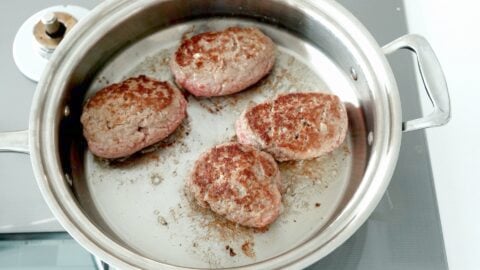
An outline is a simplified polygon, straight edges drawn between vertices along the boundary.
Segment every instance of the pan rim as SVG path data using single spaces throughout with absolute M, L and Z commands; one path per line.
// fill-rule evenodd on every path
M 30 131 L 29 136 L 32 143 L 30 147 L 32 163 L 37 181 L 43 196 L 52 211 L 65 229 L 88 250 L 115 266 L 121 268 L 130 268 L 159 267 L 171 269 L 194 269 L 167 265 L 140 256 L 115 243 L 95 227 L 72 200 L 67 185 L 61 172 L 58 150 L 56 129 L 53 124 L 56 116 L 55 107 L 59 107 L 59 93 L 66 87 L 57 74 L 64 74 L 73 69 L 75 63 L 71 61 L 71 48 L 79 48 L 85 40 L 81 38 L 89 35 L 87 29 L 95 23 L 98 28 L 110 22 L 105 19 L 102 24 L 97 24 L 99 18 L 104 17 L 118 9 L 124 12 L 145 6 L 146 0 L 134 1 L 122 0 L 102 3 L 78 25 L 58 49 L 53 57 L 37 88 L 30 117 Z M 388 132 L 381 134 L 382 128 L 375 127 L 374 142 L 373 149 L 381 149 L 377 153 L 373 153 L 367 169 L 365 177 L 369 178 L 370 186 L 364 186 L 364 192 L 358 192 L 348 205 L 357 208 L 356 215 L 339 217 L 335 224 L 340 224 L 337 229 L 330 225 L 325 233 L 310 240 L 297 249 L 289 251 L 272 259 L 241 267 L 242 269 L 275 268 L 281 267 L 298 268 L 307 266 L 328 254 L 347 239 L 363 224 L 380 200 L 388 185 L 398 157 L 401 137 L 401 111 L 397 87 L 390 67 L 378 44 L 357 19 L 337 3 L 329 0 L 324 1 L 321 5 L 312 0 L 302 2 L 284 1 L 291 5 L 307 7 L 312 12 L 321 12 L 333 18 L 350 37 L 355 36 L 355 44 L 361 44 L 363 54 L 368 52 L 371 69 L 375 71 L 375 81 L 381 90 L 377 98 L 385 105 L 381 108 L 375 107 L 376 113 L 388 115 L 381 123 L 374 122 Z M 327 241 L 322 240 L 328 232 L 331 239 Z M 369 200 L 365 200 L 366 195 L 370 196 Z M 362 204 L 352 205 L 357 201 Z M 325 245 L 318 245 L 323 241 Z

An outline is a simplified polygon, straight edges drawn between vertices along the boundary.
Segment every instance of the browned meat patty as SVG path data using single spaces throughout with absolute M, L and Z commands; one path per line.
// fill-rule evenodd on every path
M 193 195 L 199 205 L 203 207 L 208 208 L 232 221 L 245 226 L 261 228 L 273 223 L 280 213 L 282 207 L 280 190 L 281 182 L 279 170 L 275 161 L 270 155 L 255 148 L 237 143 L 227 143 L 214 147 L 202 155 L 196 162 L 190 179 L 187 184 L 187 188 Z
M 85 103 L 81 117 L 81 122 L 83 126 L 83 133 L 88 142 L 88 146 L 91 152 L 100 157 L 107 158 L 117 158 L 130 155 L 165 138 L 174 131 L 186 116 L 186 101 L 182 93 L 177 88 L 166 82 L 161 82 L 144 76 L 134 77 L 119 83 L 108 86 L 100 90 Z
M 205 32 L 182 41 L 180 46 L 171 58 L 170 65 L 171 70 L 178 84 L 196 96 L 221 96 L 239 92 L 254 84 L 271 71 L 275 58 L 275 45 L 270 38 L 266 36 L 259 30 L 255 28 L 246 28 L 232 27 L 220 32 Z
M 247 109 L 236 122 L 236 131 L 239 143 L 252 145 L 270 153 L 279 161 L 309 159 L 332 151 L 344 141 L 348 128 L 348 117 L 344 106 L 337 96 L 323 93 L 293 93 L 280 95 L 274 100 L 262 103 Z

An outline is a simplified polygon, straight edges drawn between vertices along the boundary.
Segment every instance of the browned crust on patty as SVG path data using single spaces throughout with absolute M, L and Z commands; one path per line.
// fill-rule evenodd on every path
M 145 76 L 134 77 L 119 83 L 110 85 L 102 89 L 89 99 L 84 106 L 81 118 L 83 126 L 83 132 L 90 149 L 95 155 L 106 158 L 115 158 L 127 156 L 166 137 L 176 129 L 186 115 L 186 100 L 178 89 L 167 82 L 161 82 Z
M 271 39 L 266 36 L 256 28 L 249 28 L 231 27 L 222 31 L 214 32 L 205 32 L 183 40 L 171 59 L 170 66 L 178 84 L 196 96 L 218 96 L 230 94 L 240 91 L 255 83 L 267 74 L 271 69 L 275 60 L 275 46 Z
M 251 107 L 244 112 L 237 123 L 237 135 L 241 143 L 254 145 L 270 153 L 279 161 L 313 158 L 333 150 L 343 142 L 348 128 L 348 119 L 345 108 L 337 96 L 329 94 L 309 92 L 305 93 L 295 93 L 279 95 L 276 99 Z
M 229 143 L 216 146 L 203 154 L 197 161 L 188 184 L 188 188 L 192 193 L 200 206 L 209 207 L 214 211 L 232 221 L 245 226 L 256 227 L 264 227 L 272 222 L 278 217 L 281 207 L 280 182 L 280 174 L 276 163 L 271 156 L 252 147 L 234 143 Z
M 223 56 L 221 54 L 225 52 L 232 51 L 237 49 L 238 44 L 235 44 L 235 35 L 239 35 L 237 39 L 239 43 L 244 43 L 238 49 L 236 53 L 233 55 L 232 60 L 237 61 L 242 61 L 244 58 L 251 59 L 256 56 L 264 50 L 262 43 L 270 43 L 269 39 L 256 28 L 251 28 L 229 27 L 223 31 L 215 32 L 207 32 L 196 35 L 188 39 L 184 39 L 175 54 L 175 60 L 182 67 L 187 66 L 193 63 L 197 68 L 201 68 L 206 63 L 217 64 L 221 64 Z M 199 56 L 195 58 L 195 54 L 199 54 Z M 245 37 L 250 34 L 250 38 Z
M 103 106 L 103 107 L 108 106 L 111 111 L 121 108 L 124 109 L 133 106 L 140 109 L 150 108 L 155 111 L 158 112 L 171 104 L 174 93 L 173 87 L 167 82 L 154 80 L 143 75 L 135 78 L 130 78 L 120 83 L 117 83 L 107 86 L 99 91 L 92 97 L 87 102 L 85 106 L 86 109 Z M 120 100 L 124 100 L 121 102 L 117 102 Z

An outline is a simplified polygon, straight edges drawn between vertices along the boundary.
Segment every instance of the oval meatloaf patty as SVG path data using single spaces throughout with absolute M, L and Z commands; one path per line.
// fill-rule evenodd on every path
M 275 61 L 276 50 L 273 41 L 256 28 L 247 28 L 231 27 L 219 32 L 205 32 L 182 41 L 179 47 L 172 57 L 170 63 L 171 70 L 178 84 L 196 96 L 219 96 L 231 94 L 243 90 L 259 81 L 263 77 L 270 72 Z
M 249 108 L 242 113 L 236 124 L 236 131 L 239 143 L 252 145 L 272 154 L 276 160 L 280 161 L 310 159 L 332 151 L 344 141 L 348 128 L 348 117 L 344 105 L 336 95 L 315 92 L 293 93 L 280 95 L 273 100 L 264 102 Z
M 282 207 L 281 202 L 281 179 L 277 164 L 269 154 L 248 146 L 237 143 L 226 143 L 214 147 L 201 155 L 195 164 L 190 178 L 187 183 L 187 188 L 200 206 L 208 208 L 232 221 L 245 226 L 261 228 L 273 223 L 280 213 Z
M 178 89 L 167 82 L 161 82 L 145 76 L 134 77 L 119 83 L 110 85 L 100 90 L 85 103 L 81 117 L 81 122 L 83 126 L 83 134 L 87 140 L 90 151 L 99 157 L 108 158 L 117 158 L 130 155 L 165 138 L 175 130 L 186 116 L 186 101 L 182 93 Z

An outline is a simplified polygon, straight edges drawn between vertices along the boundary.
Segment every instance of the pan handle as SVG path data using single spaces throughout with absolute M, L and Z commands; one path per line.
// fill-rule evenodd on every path
M 29 152 L 28 133 L 29 135 L 28 130 L 23 130 L 25 131 L 5 132 L 0 132 L 0 152 L 13 152 L 24 153 L 28 154 Z
M 95 264 L 96 270 L 107 270 L 111 269 L 109 265 L 100 259 L 100 258 L 93 255 L 91 255 Z
M 401 37 L 384 46 L 383 50 L 385 54 L 390 54 L 400 49 L 406 49 L 411 51 L 415 54 L 421 77 L 429 98 L 433 106 L 433 111 L 427 116 L 420 118 L 406 121 L 402 123 L 402 130 L 405 132 L 432 127 L 440 126 L 446 124 L 450 119 L 450 112 L 451 110 L 448 89 L 445 77 L 439 62 L 431 46 L 424 37 L 413 34 L 409 34 Z

